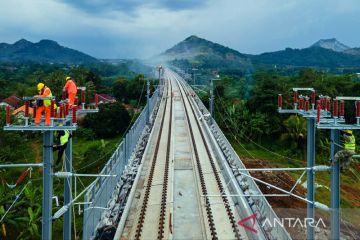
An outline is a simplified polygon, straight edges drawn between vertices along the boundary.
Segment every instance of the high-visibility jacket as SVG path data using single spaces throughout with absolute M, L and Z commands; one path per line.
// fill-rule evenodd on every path
M 77 92 L 77 87 L 74 81 L 72 80 L 68 80 L 65 85 L 64 88 L 67 90 L 68 94 L 76 94 Z
M 356 141 L 354 136 L 352 135 L 350 136 L 345 137 L 344 148 L 345 150 L 354 151 L 355 151 L 356 147 Z
M 60 136 L 60 144 L 61 146 L 65 145 L 68 141 L 70 136 L 70 134 L 69 130 L 64 130 L 64 135 Z
M 46 87 L 45 86 L 43 94 L 39 95 L 42 97 L 52 97 L 52 94 L 50 88 Z M 51 100 L 40 100 L 40 103 L 37 105 L 41 105 L 41 101 L 42 101 L 44 106 L 47 107 L 51 105 Z

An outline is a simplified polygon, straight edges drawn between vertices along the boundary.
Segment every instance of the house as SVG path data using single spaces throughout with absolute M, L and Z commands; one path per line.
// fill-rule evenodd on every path
M 1 102 L 0 103 L 0 107 L 4 107 L 9 106 L 13 109 L 15 109 L 19 108 L 22 104 L 22 99 L 14 95 L 12 96 L 11 96 L 5 99 Z
M 25 105 L 24 105 L 20 107 L 15 110 L 14 110 L 12 114 L 17 116 L 20 117 L 24 117 L 25 115 Z M 29 107 L 29 114 L 30 116 L 33 115 L 33 108 L 31 107 Z
M 106 94 L 97 94 L 98 98 L 99 104 L 102 103 L 112 103 L 116 102 L 116 98 L 108 95 Z

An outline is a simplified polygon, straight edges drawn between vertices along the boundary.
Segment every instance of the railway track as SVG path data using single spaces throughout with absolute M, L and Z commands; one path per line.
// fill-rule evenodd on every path
M 141 179 L 137 185 L 137 191 L 140 196 L 138 201 L 134 202 L 126 221 L 126 226 L 120 239 L 236 239 L 247 239 L 245 231 L 240 232 L 236 222 L 239 218 L 231 198 L 227 198 L 228 191 L 221 174 L 219 167 L 214 159 L 213 154 L 205 137 L 186 88 L 176 76 L 169 72 L 165 75 L 168 77 L 167 90 L 162 113 L 159 117 L 159 133 L 154 135 L 152 141 L 156 143 L 153 149 L 146 154 L 151 155 L 147 168 L 143 170 Z M 180 149 L 179 145 L 184 146 Z

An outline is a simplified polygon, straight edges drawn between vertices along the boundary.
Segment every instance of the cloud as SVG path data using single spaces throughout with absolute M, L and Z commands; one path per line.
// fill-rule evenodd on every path
M 319 0 L 315 1 L 305 0 L 224 0 L 220 1 L 212 0 L 151 0 L 85 0 L 72 1 L 68 0 L 35 0 L 31 1 L 15 0 L 10 1 L 0 0 L 0 42 L 14 42 L 21 38 L 36 41 L 43 39 L 52 39 L 65 46 L 70 47 L 100 58 L 145 58 L 162 52 L 190 35 L 194 34 L 233 48 L 246 53 L 258 53 L 283 49 L 287 47 L 300 48 L 306 47 L 321 38 L 336 37 L 347 45 L 360 47 L 360 36 L 355 27 L 360 25 L 360 5 L 357 0 L 348 0 L 345 5 L 343 0 Z
M 91 13 L 113 11 L 120 11 L 129 13 L 129 14 L 134 12 L 139 8 L 146 6 L 152 8 L 162 8 L 174 11 L 197 8 L 201 7 L 205 5 L 207 1 L 205 0 L 120 0 L 122 1 L 114 0 L 79 0 L 75 1 L 69 0 L 61 0 L 64 2 L 77 8 L 85 11 Z

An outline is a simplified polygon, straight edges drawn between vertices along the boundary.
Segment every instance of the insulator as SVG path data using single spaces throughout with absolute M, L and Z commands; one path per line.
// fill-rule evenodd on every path
M 305 111 L 308 112 L 310 107 L 309 108 L 310 104 L 309 99 L 306 99 L 305 104 Z
M 25 101 L 25 117 L 28 117 L 29 115 L 29 101 Z
M 320 99 L 317 103 L 317 123 L 320 123 L 321 111 L 321 103 Z
M 325 102 L 326 100 L 326 111 L 330 112 L 330 97 L 326 97 Z
M 67 101 L 65 104 L 65 109 L 64 114 L 65 112 L 65 117 L 68 116 L 69 112 L 69 105 Z
M 298 92 L 296 91 L 294 91 L 294 96 L 293 94 L 294 98 L 294 104 L 297 104 L 298 100 Z
M 10 114 L 10 106 L 8 106 L 10 105 L 6 106 L 6 125 L 10 125 L 11 121 Z
M 95 104 L 96 108 L 98 108 L 99 102 L 99 98 L 98 94 L 95 94 Z
M 72 123 L 75 124 L 76 124 L 77 120 L 77 106 L 73 106 L 72 111 Z
M 78 106 L 78 97 L 76 96 L 74 100 L 74 105 Z
M 60 118 L 63 118 L 64 116 L 64 105 L 62 104 L 60 104 Z
M 312 91 L 311 98 L 311 103 L 315 105 L 316 103 L 316 92 L 314 91 Z
M 81 103 L 84 104 L 85 104 L 85 90 L 81 90 Z
M 36 116 L 37 106 L 38 105 L 34 104 L 33 109 L 33 118 L 35 119 Z
M 278 96 L 278 108 L 281 109 L 282 107 L 282 96 L 280 93 Z
M 356 101 L 356 117 L 360 117 L 360 101 Z
M 345 113 L 345 103 L 342 99 L 340 102 L 340 112 L 339 116 L 342 117 L 344 117 Z
M 338 101 L 334 99 L 333 104 L 333 116 L 334 118 L 338 117 Z
M 326 99 L 327 98 L 323 97 L 321 99 L 321 109 L 324 110 L 325 110 L 326 106 Z
M 51 101 L 50 109 L 51 107 L 50 112 L 50 117 L 52 117 L 53 118 L 55 114 L 54 108 L 55 102 L 55 101 L 53 98 Z
M 299 109 L 302 110 L 304 109 L 304 99 L 305 98 L 301 97 L 299 99 Z

